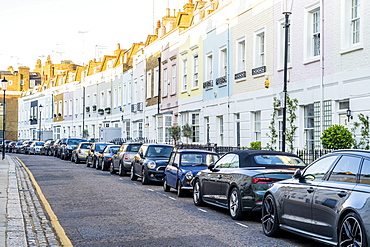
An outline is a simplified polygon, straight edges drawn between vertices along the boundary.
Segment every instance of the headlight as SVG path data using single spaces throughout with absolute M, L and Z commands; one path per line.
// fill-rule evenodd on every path
M 193 177 L 193 173 L 190 171 L 185 174 L 185 178 L 190 181 Z
M 156 162 L 154 161 L 150 161 L 147 163 L 147 167 L 150 169 L 154 169 L 156 166 Z

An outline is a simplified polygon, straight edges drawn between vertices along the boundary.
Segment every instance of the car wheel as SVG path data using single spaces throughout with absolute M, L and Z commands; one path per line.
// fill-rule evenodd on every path
M 119 167 L 119 171 L 118 172 L 119 176 L 125 176 L 126 174 L 126 172 L 123 167 L 123 165 L 120 161 Z
M 366 235 L 364 227 L 360 218 L 357 214 L 353 213 L 349 213 L 349 214 L 345 216 L 343 220 L 341 222 L 339 228 L 339 245 L 337 246 L 367 246 Z
M 145 185 L 149 184 L 149 180 L 146 174 L 145 169 L 142 169 L 142 184 Z
M 87 157 L 86 159 L 86 167 L 90 167 L 90 165 Z
M 115 174 L 114 166 L 112 162 L 110 165 L 110 166 L 109 170 L 111 174 Z
M 103 160 L 101 164 L 101 169 L 102 171 L 106 171 L 107 169 L 106 164 L 107 163 Z
M 200 181 L 198 180 L 196 180 L 194 184 L 193 193 L 193 201 L 196 206 L 200 206 L 204 205 L 204 202 L 202 198 L 201 189 Z
M 101 164 L 100 166 L 101 162 L 99 162 L 100 160 L 101 159 L 97 160 L 96 159 L 95 166 L 96 169 L 101 169 Z
M 229 198 L 229 211 L 232 219 L 237 220 L 239 220 L 243 218 L 243 215 L 241 202 L 241 198 L 239 190 L 237 188 L 233 188 L 231 191 Z
M 75 162 L 76 164 L 80 163 L 80 161 L 77 155 L 75 157 Z
M 277 209 L 274 197 L 270 194 L 264 198 L 262 210 L 262 220 L 261 218 L 263 231 L 267 237 L 268 236 L 273 237 L 278 235 L 280 231 L 279 222 L 277 215 Z
M 177 182 L 177 196 L 179 197 L 183 197 L 185 192 L 182 188 L 181 182 L 179 179 Z
M 170 190 L 170 186 L 168 186 L 166 180 L 166 176 L 163 181 L 163 188 L 165 192 L 169 192 Z
M 130 178 L 132 181 L 136 181 L 137 179 L 137 177 L 135 173 L 134 164 L 132 164 L 131 167 L 130 172 L 131 170 L 130 174 Z
M 92 158 L 92 163 L 91 167 L 94 168 L 96 168 L 97 163 L 96 165 L 96 159 Z

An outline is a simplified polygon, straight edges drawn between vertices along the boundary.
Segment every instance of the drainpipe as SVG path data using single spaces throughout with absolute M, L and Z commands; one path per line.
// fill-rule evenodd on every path
M 324 62 L 324 26 L 324 0 L 320 0 L 321 23 L 320 30 L 320 74 L 321 72 L 320 77 L 321 81 L 320 85 L 321 93 L 321 101 L 320 103 L 321 107 L 320 122 L 320 126 L 321 134 L 324 130 L 324 82 L 325 71 Z
M 158 115 L 160 112 L 160 106 L 161 98 L 160 100 L 161 92 L 161 57 L 158 57 L 158 98 L 157 113 Z

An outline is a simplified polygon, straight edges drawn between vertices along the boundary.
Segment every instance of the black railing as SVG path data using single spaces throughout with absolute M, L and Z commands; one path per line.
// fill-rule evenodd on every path
M 324 155 L 332 152 L 332 150 L 322 149 L 318 149 L 314 150 L 297 150 L 297 153 L 296 153 L 306 164 L 310 164 L 311 163 L 317 159 Z
M 241 79 L 246 78 L 246 71 L 242 71 L 242 72 L 237 73 L 234 75 L 234 79 L 237 80 Z

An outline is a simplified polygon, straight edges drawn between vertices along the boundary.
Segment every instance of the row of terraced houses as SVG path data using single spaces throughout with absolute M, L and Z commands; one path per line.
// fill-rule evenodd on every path
M 83 66 L 66 60 L 55 65 L 49 57 L 43 65 L 39 60 L 32 74 L 40 75 L 38 79 L 24 79 L 18 82 L 23 86 L 18 99 L 17 139 L 37 139 L 40 133 L 52 132 L 54 139 L 65 137 L 82 137 L 84 133 L 97 140 L 101 139 L 102 128 L 120 128 L 121 138 L 146 139 L 162 142 L 171 141 L 167 129 L 173 125 L 184 126 L 187 122 L 192 128 L 192 136 L 187 140 L 182 136 L 182 142 L 197 143 L 216 143 L 220 146 L 235 146 L 248 147 L 251 142 L 261 142 L 264 148 L 272 140 L 268 136 L 272 129 L 276 129 L 280 141 L 282 121 L 281 107 L 273 105 L 283 92 L 284 19 L 280 0 L 215 0 L 195 1 L 189 0 L 180 11 L 167 9 L 166 15 L 158 22 L 153 35 L 148 35 L 145 42 L 134 43 L 125 50 L 120 47 L 100 60 L 92 60 Z M 290 98 L 299 100 L 294 125 L 298 127 L 294 137 L 294 147 L 302 149 L 320 148 L 320 137 L 323 130 L 336 123 L 351 128 L 359 113 L 370 114 L 370 39 L 370 8 L 369 0 L 294 0 L 290 22 L 288 45 L 288 92 Z M 278 149 L 281 143 L 277 141 L 274 147 Z M 8 74 L 20 74 L 20 70 Z

